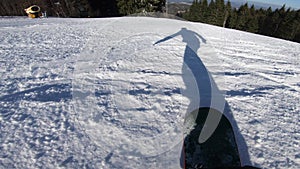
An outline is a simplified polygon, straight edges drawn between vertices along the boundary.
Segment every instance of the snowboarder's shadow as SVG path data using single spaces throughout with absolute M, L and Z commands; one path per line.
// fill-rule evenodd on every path
M 185 96 L 191 101 L 188 107 L 188 112 L 191 112 L 197 108 L 201 107 L 200 103 L 203 105 L 211 102 L 211 80 L 207 70 L 203 63 L 198 56 L 197 53 L 200 47 L 200 38 L 204 44 L 206 41 L 202 36 L 195 32 L 187 29 L 183 27 L 180 31 L 172 35 L 166 37 L 158 41 L 153 45 L 155 45 L 173 38 L 177 36 L 182 36 L 182 41 L 186 43 L 186 46 L 183 59 L 182 72 L 182 78 L 184 82 L 185 86 L 182 93 Z
M 188 98 L 190 102 L 188 106 L 186 115 L 186 119 L 194 115 L 194 122 L 196 123 L 201 121 L 200 129 L 196 128 L 187 135 L 184 140 L 184 145 L 190 138 L 191 140 L 191 135 L 199 137 L 201 131 L 206 119 L 208 119 L 208 115 L 214 114 L 219 118 L 216 122 L 224 122 L 224 124 L 207 124 L 210 125 L 214 125 L 215 130 L 220 133 L 225 132 L 224 130 L 220 129 L 220 126 L 226 126 L 231 125 L 235 132 L 234 132 L 236 140 L 239 144 L 239 148 L 240 156 L 242 164 L 246 165 L 251 164 L 246 143 L 238 128 L 237 124 L 232 114 L 229 105 L 225 100 L 223 114 L 218 111 L 212 111 L 215 113 L 210 113 L 210 109 L 213 98 L 214 91 L 218 91 L 217 86 L 213 79 L 198 55 L 197 52 L 200 48 L 200 39 L 204 44 L 206 41 L 202 36 L 195 32 L 182 27 L 182 29 L 176 33 L 166 37 L 153 44 L 155 45 L 161 43 L 176 37 L 177 36 L 182 36 L 182 41 L 186 43 L 186 46 L 183 59 L 182 72 L 182 78 L 186 88 L 183 91 L 183 95 Z M 186 153 L 184 153 L 185 146 L 183 148 L 183 152 L 181 156 L 181 167 L 187 167 L 187 160 Z M 207 160 L 215 161 L 216 156 L 211 156 L 211 159 Z M 216 133 L 211 136 L 215 138 Z M 208 167 L 206 164 L 206 166 L 202 164 L 202 167 Z M 188 164 L 194 167 L 195 164 Z M 197 142 L 199 140 L 196 138 Z

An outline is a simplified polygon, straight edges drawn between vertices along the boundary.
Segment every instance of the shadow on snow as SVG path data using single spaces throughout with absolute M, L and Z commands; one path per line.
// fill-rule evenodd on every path
M 72 98 L 71 89 L 71 85 L 67 84 L 52 84 L 50 85 L 45 85 L 29 89 L 11 94 L 2 96 L 0 97 L 0 101 L 14 101 L 14 102 L 22 100 L 34 101 L 45 102 L 59 102 L 62 100 L 68 100 Z
M 154 45 L 167 41 L 177 36 L 181 36 L 186 45 L 183 61 L 182 70 L 182 78 L 186 87 L 183 93 L 190 101 L 190 103 L 188 107 L 185 121 L 191 117 L 194 124 L 193 129 L 185 138 L 181 158 L 181 166 L 186 168 L 201 166 L 205 168 L 228 166 L 234 166 L 247 165 L 251 164 L 250 161 L 247 145 L 241 133 L 233 116 L 229 105 L 225 100 L 224 96 L 220 94 L 220 92 L 216 84 L 198 55 L 197 52 L 200 48 L 200 39 L 204 44 L 206 41 L 202 36 L 195 32 L 182 27 L 180 31 L 156 42 Z M 212 128 L 214 131 L 207 140 L 200 144 L 198 138 L 200 139 L 200 133 L 206 128 Z M 212 103 L 224 99 L 222 110 L 213 109 Z M 217 124 L 204 122 L 215 117 L 212 122 L 216 122 Z M 219 94 L 215 100 L 216 92 Z

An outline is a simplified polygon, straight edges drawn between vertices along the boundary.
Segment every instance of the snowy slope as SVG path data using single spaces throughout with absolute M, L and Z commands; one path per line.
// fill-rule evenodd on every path
M 197 106 L 205 104 L 202 99 L 201 87 L 197 87 L 197 78 L 193 77 L 193 70 L 186 68 L 187 47 L 191 48 L 201 60 L 202 69 L 207 71 L 212 87 L 218 96 L 225 97 L 231 111 L 227 115 L 233 124 L 242 157 L 242 163 L 265 168 L 300 168 L 299 142 L 300 138 L 299 124 L 300 101 L 299 97 L 300 87 L 300 45 L 292 42 L 196 23 L 165 19 L 124 17 L 124 18 L 88 19 L 64 19 L 52 18 L 32 20 L 25 18 L 0 18 L 0 90 L 0 168 L 180 168 L 180 155 L 184 133 L 183 123 L 185 115 Z M 153 46 L 154 43 L 176 33 L 178 35 Z M 204 38 L 199 40 L 194 39 L 193 32 Z M 183 27 L 192 32 L 184 34 Z

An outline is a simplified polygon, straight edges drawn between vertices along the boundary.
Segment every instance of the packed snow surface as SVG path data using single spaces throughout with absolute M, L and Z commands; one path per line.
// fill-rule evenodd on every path
M 31 19 L 17 17 L 15 18 L 0 18 L 0 168 L 171 168 L 180 168 L 180 161 L 183 137 L 186 133 L 183 123 L 186 116 L 192 109 L 205 103 L 201 87 L 193 69 L 186 60 L 189 52 L 196 54 L 196 61 L 206 70 L 207 78 L 203 81 L 204 87 L 207 79 L 218 94 L 224 98 L 230 110 L 229 117 L 235 132 L 243 165 L 251 165 L 263 168 L 300 168 L 300 117 L 300 44 L 273 38 L 197 23 L 176 20 L 140 17 L 109 18 L 103 19 L 61 19 L 57 18 Z

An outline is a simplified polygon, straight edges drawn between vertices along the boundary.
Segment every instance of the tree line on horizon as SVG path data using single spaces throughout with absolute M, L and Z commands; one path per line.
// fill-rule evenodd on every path
M 22 16 L 26 15 L 24 9 L 32 5 L 36 5 L 40 6 L 43 12 L 47 12 L 48 16 L 61 17 L 112 17 L 126 15 L 143 12 L 145 11 L 150 12 L 162 12 L 165 6 L 165 0 L 8 0 L 0 0 L 0 16 Z
M 0 16 L 22 16 L 27 14 L 24 11 L 24 9 L 32 5 L 37 5 L 41 7 L 42 12 L 47 12 L 47 16 L 62 17 L 80 17 L 97 16 L 101 17 L 106 16 L 112 16 L 116 15 L 116 5 L 114 0 L 103 0 L 99 1 L 93 0 L 94 1 L 88 0 L 10 0 L 8 1 L 4 0 L 0 0 Z
M 300 43 L 300 10 L 293 10 L 290 8 L 287 9 L 285 5 L 284 5 L 279 9 L 272 10 L 271 6 L 267 9 L 259 8 L 261 9 L 256 9 L 254 5 L 250 6 L 246 3 L 238 8 L 232 8 L 230 1 L 225 2 L 224 0 L 211 0 L 209 4 L 207 0 L 194 0 L 190 8 L 187 12 L 180 15 L 180 16 L 187 20 L 196 22 L 200 22 L 224 27 L 234 29 L 240 30 L 263 35 L 284 39 L 294 41 Z
M 256 9 L 254 5 L 250 6 L 246 3 L 238 8 L 232 8 L 230 1 L 225 2 L 224 0 L 211 0 L 209 3 L 208 0 L 194 0 L 189 9 L 184 13 L 180 13 L 178 16 L 190 21 L 199 22 L 250 32 L 284 39 L 294 41 L 300 43 L 300 10 L 295 11 L 290 8 L 286 9 L 285 5 L 279 9 L 272 10 L 271 7 L 267 9 Z M 36 5 L 40 6 L 43 12 L 47 11 L 47 16 L 62 17 L 111 17 L 128 15 L 137 13 L 150 12 L 165 12 L 166 0 L 8 0 L 10 1 L 0 0 L 0 16 L 19 16 L 26 15 L 24 9 L 32 5 Z

